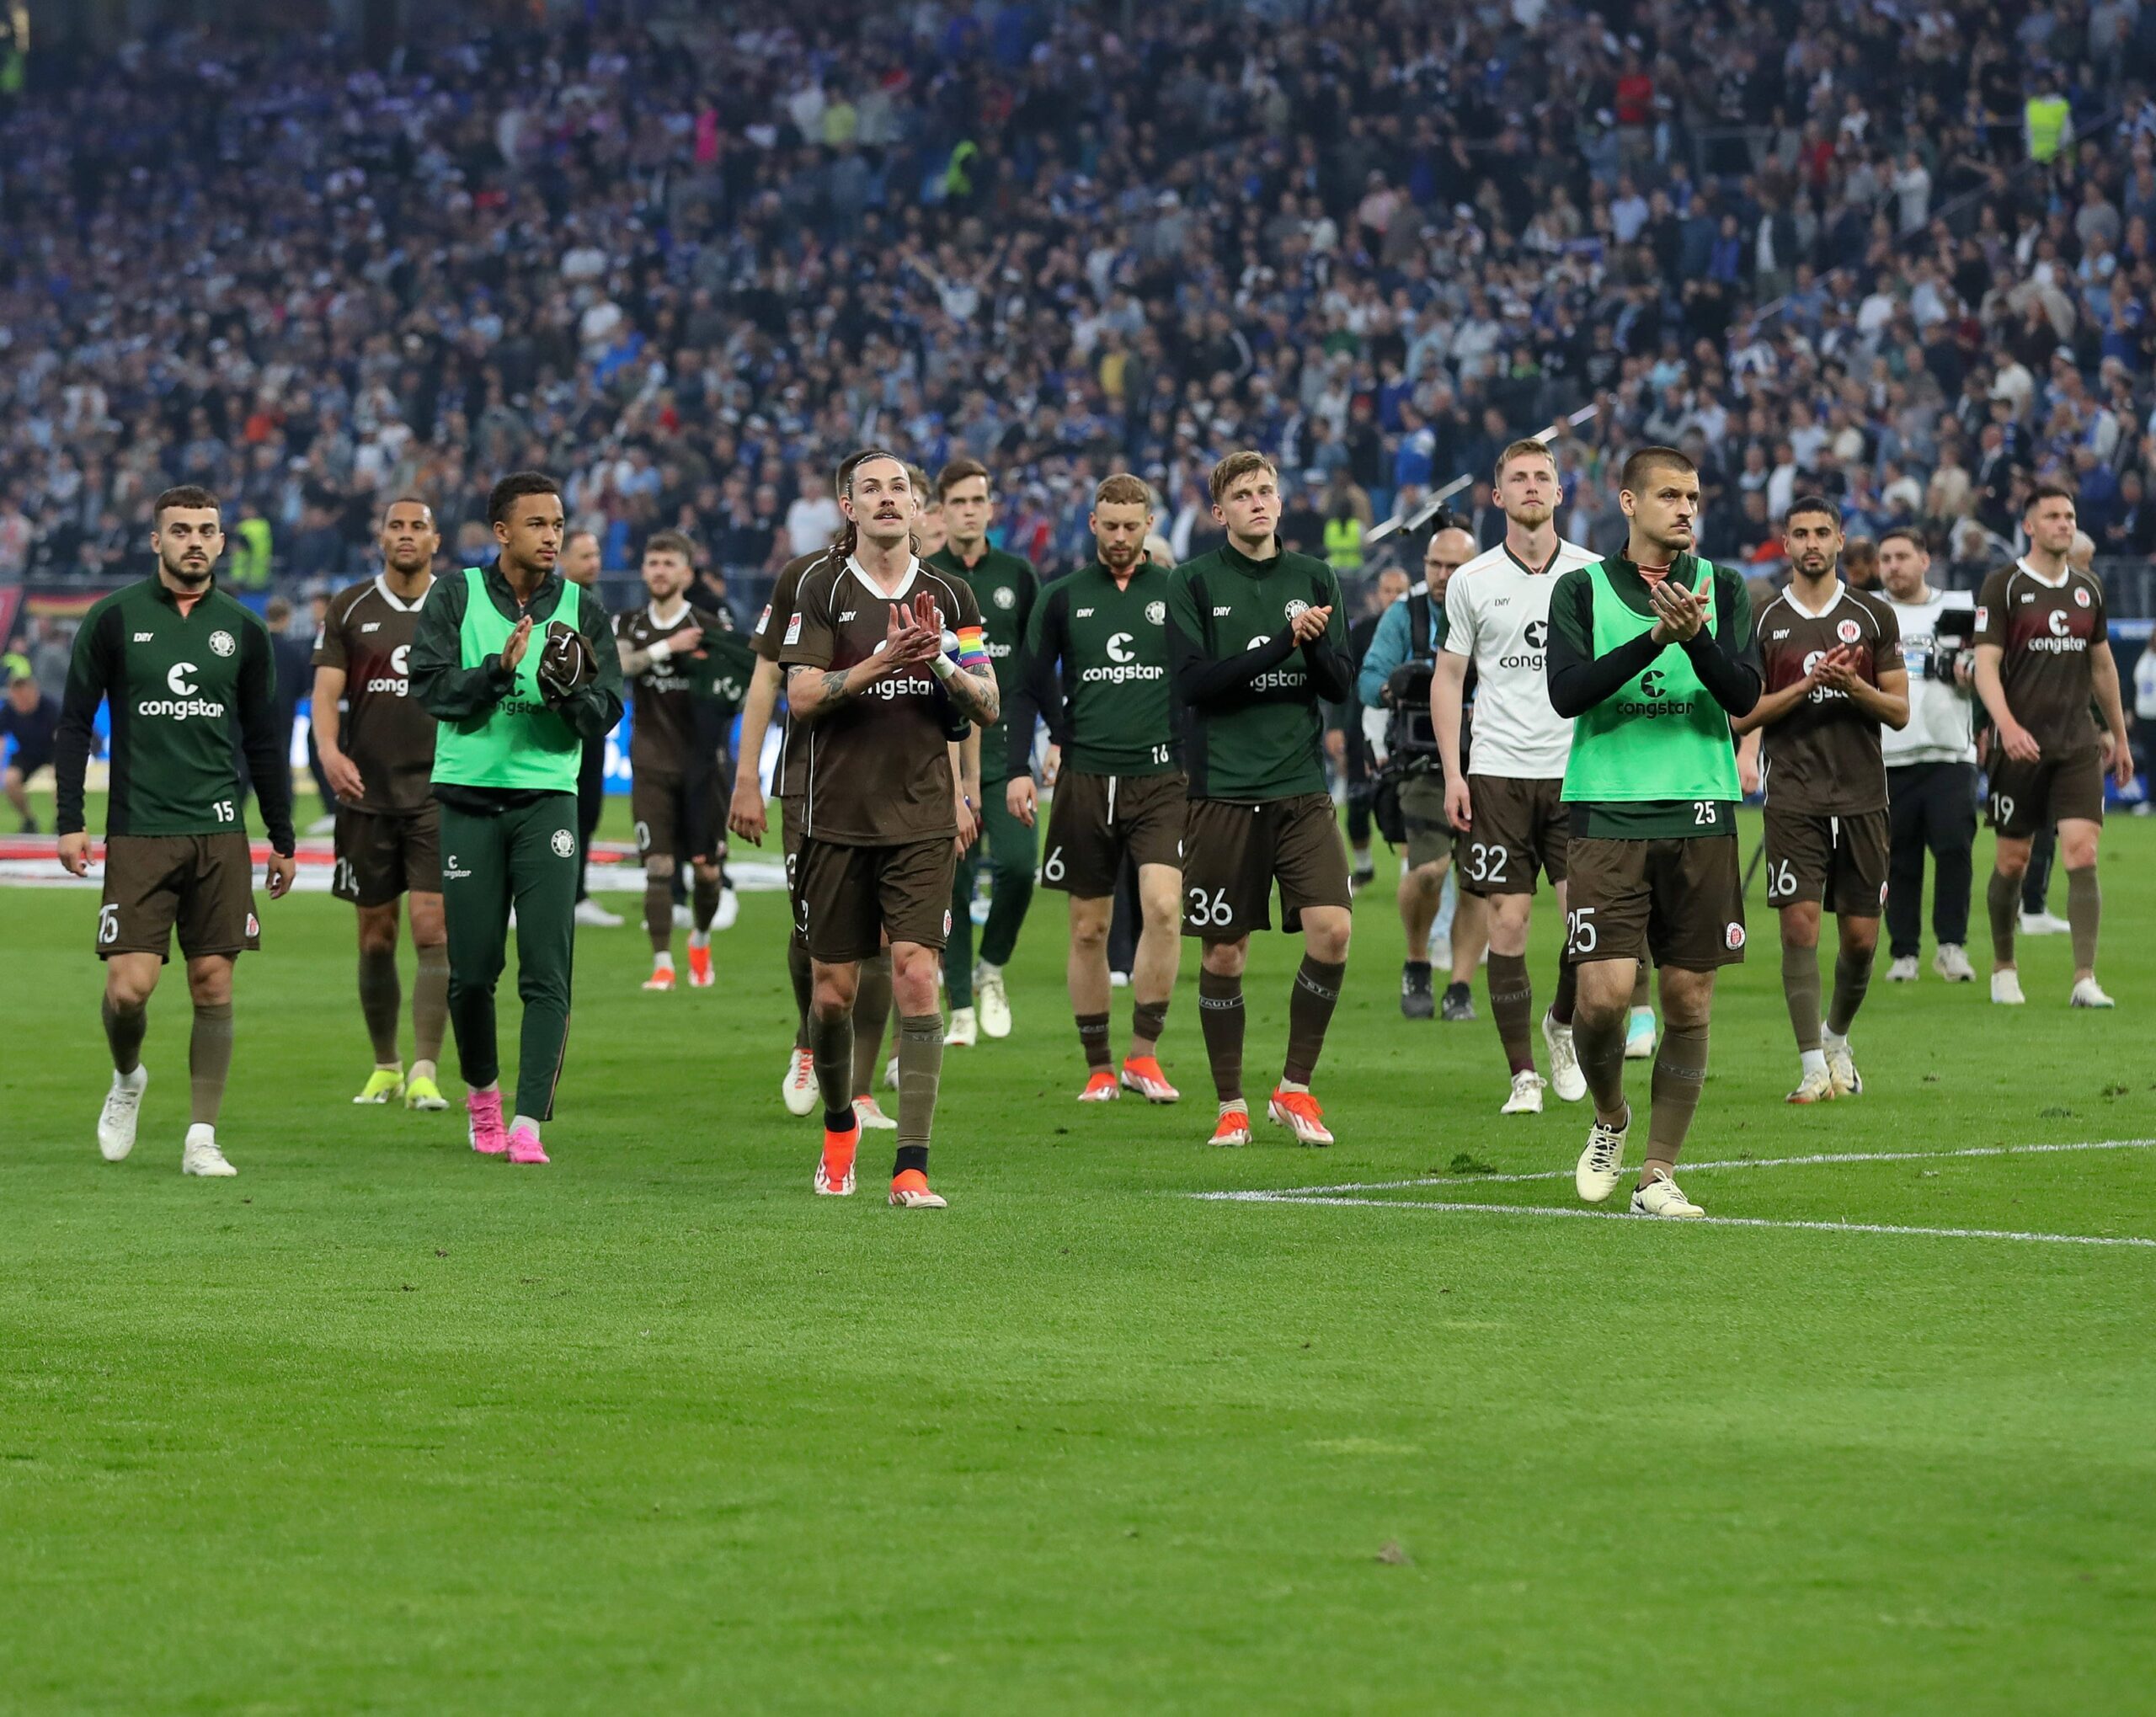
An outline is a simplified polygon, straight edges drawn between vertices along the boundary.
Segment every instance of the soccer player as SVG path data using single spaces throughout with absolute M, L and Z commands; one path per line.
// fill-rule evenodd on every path
M 1006 727 L 999 723 L 979 734 L 979 802 L 982 839 L 957 868 L 953 900 L 953 935 L 944 951 L 945 982 L 952 1008 L 949 1047 L 970 1047 L 978 1034 L 997 1039 L 1009 1036 L 1012 1022 L 1001 970 L 1012 954 L 1033 895 L 1038 849 L 1034 831 L 1011 813 L 1005 792 L 1011 744 Z M 995 504 L 989 472 L 977 460 L 961 458 L 945 465 L 936 482 L 948 540 L 925 564 L 969 586 L 984 616 L 987 642 L 1004 707 L 1013 701 L 1024 675 L 1019 649 L 1040 587 L 1030 562 L 987 543 Z M 978 967 L 973 962 L 972 895 L 984 856 L 992 882 L 989 914 L 982 930 Z
M 430 589 L 440 538 L 430 505 L 406 496 L 391 503 L 380 528 L 381 573 L 333 596 L 314 647 L 312 710 L 321 762 L 337 799 L 333 893 L 357 909 L 360 1005 L 375 1056 L 375 1067 L 354 1103 L 382 1105 L 402 1097 L 408 1109 L 441 1112 L 449 1106 L 438 1085 L 437 1064 L 446 1024 L 448 959 L 440 882 L 440 813 L 430 789 L 437 726 L 410 691 L 409 657 Z M 406 896 L 417 963 L 413 1000 L 414 1062 L 408 1081 L 397 1045 L 402 1001 L 397 960 L 399 898 Z
M 595 594 L 564 579 L 557 566 L 564 532 L 561 495 L 552 478 L 530 470 L 501 478 L 489 493 L 488 516 L 499 552 L 495 562 L 439 581 L 423 611 L 410 658 L 412 691 L 440 723 L 431 781 L 440 809 L 443 888 L 451 968 L 448 1003 L 467 1092 L 470 1141 L 475 1151 L 523 1165 L 547 1163 L 540 1128 L 551 1118 L 569 1025 L 579 845 L 576 791 L 584 741 L 609 733 L 622 715 L 620 665 L 606 614 Z M 504 967 L 511 905 L 515 905 L 523 1010 L 515 1106 L 504 1128 L 494 992 Z
M 1881 729 L 1905 726 L 1910 708 L 1897 620 L 1888 603 L 1837 576 L 1844 537 L 1837 509 L 1817 495 L 1799 498 L 1785 515 L 1784 544 L 1792 575 L 1786 589 L 1758 612 L 1755 637 L 1765 689 L 1753 709 L 1734 723 L 1748 749 L 1762 749 L 1769 904 L 1780 911 L 1783 988 L 1801 1064 L 1800 1082 L 1787 1101 L 1804 1105 L 1860 1094 L 1864 1087 L 1849 1046 L 1849 1032 L 1869 986 L 1887 885 L 1892 827 Z M 1818 946 L 1822 910 L 1835 912 L 1839 940 L 1833 996 L 1822 1032 Z
M 2020 1005 L 2025 999 L 2015 964 L 2016 909 L 2034 833 L 2053 819 L 2068 883 L 2068 908 L 2074 967 L 2071 1006 L 2103 1008 L 2115 1005 L 2094 975 L 2101 908 L 2096 866 L 2104 810 L 2104 766 L 2090 705 L 2100 708 L 2113 743 L 2112 773 L 2121 789 L 2132 782 L 2134 768 L 2115 661 L 2108 641 L 2105 597 L 2100 580 L 2068 564 L 2077 525 L 2074 497 L 2066 489 L 2047 483 L 2031 492 L 2023 517 L 2029 549 L 2012 567 L 1993 573 L 1983 584 L 1977 611 L 1976 685 L 1993 726 L 1988 762 L 1990 822 L 1997 833 L 1995 868 L 1987 890 L 1995 959 L 1991 985 L 1993 1003 Z
M 1452 862 L 1454 843 L 1445 818 L 1445 781 L 1441 752 L 1434 754 L 1428 771 L 1408 776 L 1399 786 L 1399 804 L 1406 838 L 1406 864 L 1400 881 L 1397 902 L 1407 942 L 1401 980 L 1401 1009 L 1404 1016 L 1460 1021 L 1475 1018 L 1470 982 L 1487 945 L 1484 908 L 1480 898 L 1462 893 Z M 1424 578 L 1382 616 L 1358 671 L 1358 696 L 1369 708 L 1391 708 L 1393 674 L 1405 663 L 1417 662 L 1436 667 L 1447 633 L 1447 593 L 1456 570 L 1476 556 L 1474 538 L 1465 530 L 1450 525 L 1433 531 L 1424 553 Z M 1450 977 L 1440 1004 L 1432 994 L 1431 935 L 1433 924 L 1442 925 L 1444 889 L 1450 875 L 1455 901 L 1450 927 L 1438 940 L 1449 952 Z M 1414 712 L 1394 711 L 1395 726 L 1420 713 L 1421 697 Z
M 1650 445 L 1628 457 L 1620 479 L 1620 504 L 1630 524 L 1625 552 L 1561 575 L 1551 596 L 1545 665 L 1552 709 L 1575 724 L 1561 796 L 1570 812 L 1566 958 L 1578 968 L 1574 1044 L 1596 1115 L 1575 1174 L 1581 1197 L 1600 1203 L 1616 1188 L 1632 1116 L 1622 1087 L 1627 1014 L 1640 954 L 1650 952 L 1660 973 L 1664 1031 L 1654 1066 L 1647 1155 L 1630 1204 L 1634 1214 L 1693 1218 L 1703 1213 L 1679 1191 L 1672 1176 L 1704 1083 L 1716 971 L 1742 958 L 1746 936 L 1735 815 L 1740 795 L 1730 718 L 1750 713 L 1761 691 L 1744 579 L 1692 553 L 1700 486 L 1695 466 L 1678 450 Z
M 938 959 L 951 925 L 958 829 L 950 755 L 953 717 L 993 728 L 1001 708 L 971 586 L 923 565 L 911 552 L 915 502 L 902 461 L 873 451 L 856 461 L 840 501 L 847 524 L 830 555 L 803 575 L 780 651 L 789 701 L 806 756 L 802 842 L 792 871 L 792 904 L 812 959 L 811 1048 L 825 1113 L 825 1144 L 813 1184 L 819 1194 L 851 1195 L 861 1125 L 851 1105 L 855 1060 L 851 1013 L 861 962 L 877 957 L 888 936 L 900 1026 L 897 1153 L 888 1202 L 901 1208 L 942 1208 L 926 1176 L 942 1063 L 943 1023 L 935 993 Z
M 61 707 L 42 693 L 33 675 L 23 670 L 8 678 L 5 699 L 0 701 L 0 737 L 12 738 L 15 746 L 0 779 L 8 802 L 21 819 L 20 833 L 31 835 L 40 832 L 27 794 L 27 781 L 53 760 Z
M 703 989 L 714 982 L 709 938 L 723 881 L 718 854 L 723 850 L 711 819 L 711 771 L 696 708 L 699 669 L 709 663 L 705 638 L 722 628 L 717 615 L 691 605 L 686 594 L 694 579 L 692 544 L 680 532 L 663 530 L 649 538 L 643 555 L 642 576 L 651 599 L 643 610 L 616 616 L 615 634 L 622 676 L 630 686 L 634 717 L 631 742 L 632 809 L 639 854 L 645 869 L 644 920 L 654 966 L 642 988 L 648 992 L 674 989 L 672 889 L 678 851 L 706 854 L 692 862 L 692 928 L 687 946 L 691 986 Z
M 1171 572 L 1144 559 L 1143 543 L 1153 521 L 1150 492 L 1136 475 L 1118 472 L 1100 483 L 1091 516 L 1097 561 L 1050 585 L 1033 609 L 1023 647 L 1028 678 L 1010 717 L 1006 809 L 1029 829 L 1036 824 L 1038 803 L 1030 756 L 1035 712 L 1048 726 L 1054 792 L 1041 882 L 1070 897 L 1067 984 L 1088 1072 L 1080 1101 L 1110 1101 L 1127 1088 L 1159 1104 L 1178 1100 L 1155 1055 L 1179 965 L 1178 914 L 1186 798 L 1169 699 L 1166 620 Z M 1126 860 L 1136 866 L 1143 922 L 1132 974 L 1131 1043 L 1118 1074 L 1109 1053 L 1110 980 L 1107 947 L 1118 882 Z
M 1184 933 L 1201 939 L 1200 1021 L 1219 1105 L 1213 1144 L 1246 1145 L 1251 1131 L 1241 1083 L 1245 1030 L 1242 981 L 1251 931 L 1269 927 L 1272 885 L 1279 885 L 1284 930 L 1305 936 L 1305 955 L 1291 994 L 1284 1069 L 1268 1105 L 1269 1117 L 1308 1145 L 1333 1142 L 1310 1086 L 1344 977 L 1352 926 L 1348 858 L 1321 768 L 1322 702 L 1344 701 L 1352 685 L 1337 580 L 1326 562 L 1283 550 L 1276 534 L 1281 504 L 1275 468 L 1262 453 L 1243 449 L 1220 460 L 1209 477 L 1214 519 L 1226 532 L 1224 547 L 1177 568 L 1167 600 L 1171 690 L 1187 712 L 1183 755 L 1190 795 L 1183 846 Z
M 578 778 L 579 835 L 579 850 L 578 892 L 574 918 L 579 927 L 621 928 L 625 920 L 589 895 L 587 883 L 590 846 L 604 811 L 606 744 L 603 738 L 584 740 Z M 574 528 L 567 531 L 558 565 L 564 579 L 587 590 L 595 588 L 601 566 L 601 556 L 596 533 L 589 529 Z
M 102 599 L 88 613 L 76 637 L 55 751 L 59 861 L 73 876 L 87 875 L 90 855 L 83 798 L 97 707 L 108 701 L 111 720 L 104 877 L 95 946 L 106 968 L 102 1018 L 115 1071 L 96 1129 L 102 1156 L 118 1162 L 132 1150 L 147 1074 L 140 1060 L 147 1010 L 176 925 L 194 1011 L 189 1048 L 190 1119 L 182 1153 L 183 1174 L 222 1178 L 237 1172 L 221 1154 L 215 1133 L 233 1049 L 232 974 L 237 952 L 259 947 L 238 760 L 243 754 L 273 851 L 265 874 L 271 899 L 284 896 L 296 876 L 288 731 L 279 728 L 270 637 L 263 622 L 212 580 L 223 541 L 218 503 L 207 490 L 187 484 L 164 490 L 152 509 L 157 573 Z
M 1460 888 L 1488 901 L 1489 989 L 1492 1014 L 1512 1077 L 1502 1113 L 1541 1113 L 1545 1081 L 1536 1070 L 1532 1040 L 1533 995 L 1525 954 L 1538 872 L 1549 878 L 1561 916 L 1566 910 L 1569 813 L 1561 799 L 1573 724 L 1552 708 L 1545 664 L 1551 596 L 1563 575 L 1598 561 L 1592 551 L 1560 538 L 1553 520 L 1563 493 L 1555 459 L 1544 442 L 1529 438 L 1507 446 L 1497 464 L 1493 491 L 1508 521 L 1504 541 L 1469 561 L 1453 575 L 1445 594 L 1447 627 L 1430 700 L 1445 771 L 1444 814 L 1464 839 Z M 1558 1096 L 1576 1102 L 1587 1094 L 1572 1041 L 1577 972 L 1561 963 L 1550 1008 L 1540 1022 Z M 1464 696 L 1470 664 L 1478 687 L 1467 770 L 1461 770 Z
M 750 637 L 756 661 L 742 712 L 739 752 L 728 824 L 733 832 L 760 847 L 767 828 L 767 811 L 760 778 L 760 755 L 784 677 L 780 661 L 782 638 L 792 627 L 801 578 L 830 555 L 828 549 L 787 562 Z M 874 1073 L 892 1006 L 890 955 L 887 949 L 861 962 L 853 1010 L 855 1053 L 854 1109 L 864 1129 L 883 1130 L 896 1128 L 873 1095 Z M 813 973 L 806 939 L 797 921 L 788 934 L 787 965 L 797 1006 L 797 1032 L 781 1094 L 789 1112 L 799 1117 L 815 1112 L 819 1098 L 809 1039 L 808 1016 L 813 1000 Z M 789 885 L 794 877 L 803 835 L 808 751 L 792 744 L 796 733 L 789 723 L 777 765 L 782 845 Z M 866 453 L 857 452 L 840 463 L 835 479 L 835 494 L 844 496 L 855 467 Z

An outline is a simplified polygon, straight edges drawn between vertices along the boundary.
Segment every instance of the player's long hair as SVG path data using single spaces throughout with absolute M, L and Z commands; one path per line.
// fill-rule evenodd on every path
M 842 461 L 837 472 L 835 488 L 840 499 L 851 500 L 853 476 L 860 465 L 875 459 L 889 459 L 899 464 L 908 474 L 909 489 L 912 488 L 913 467 L 900 456 L 883 448 L 872 447 L 857 451 Z M 827 554 L 842 564 L 854 555 L 859 541 L 857 525 L 851 518 L 842 518 L 841 526 L 833 539 Z M 921 555 L 921 538 L 910 525 L 908 534 L 910 552 L 917 559 Z

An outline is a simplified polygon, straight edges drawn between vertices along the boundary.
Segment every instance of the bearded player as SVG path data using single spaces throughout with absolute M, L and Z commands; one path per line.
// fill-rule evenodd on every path
M 814 1182 L 819 1194 L 851 1195 L 860 1128 L 852 1104 L 854 1048 L 851 1014 L 861 962 L 877 957 L 888 938 L 900 1028 L 897 1152 L 888 1201 L 899 1208 L 942 1208 L 945 1200 L 931 1190 L 926 1172 L 944 1044 L 936 978 L 950 922 L 958 833 L 950 755 L 953 717 L 993 728 L 1001 707 L 971 586 L 924 566 L 911 551 L 916 503 L 902 461 L 873 451 L 856 462 L 840 502 L 847 524 L 831 554 L 805 574 L 781 648 L 789 703 L 807 758 L 802 842 L 793 871 L 793 906 L 812 960 L 811 1048 L 825 1114 L 825 1144 Z
M 1910 705 L 1896 616 L 1886 600 L 1849 586 L 1837 572 L 1844 541 L 1838 511 L 1821 496 L 1804 496 L 1791 504 L 1785 522 L 1785 547 L 1792 573 L 1788 587 L 1758 613 L 1755 637 L 1766 687 L 1753 709 L 1734 723 L 1748 749 L 1764 751 L 1759 770 L 1765 793 L 1764 848 L 1769 902 L 1780 914 L 1783 989 L 1800 1056 L 1800 1082 L 1786 1101 L 1802 1105 L 1857 1095 L 1864 1088 L 1849 1045 L 1849 1032 L 1868 989 L 1887 886 L 1891 827 L 1881 728 L 1903 728 Z M 1818 948 L 1822 909 L 1836 914 L 1839 944 L 1832 1000 L 1822 1025 Z
M 1172 689 L 1185 713 L 1184 749 L 1189 799 L 1183 847 L 1184 933 L 1201 939 L 1200 1021 L 1219 1106 L 1212 1144 L 1232 1147 L 1250 1142 L 1250 1117 L 1241 1084 L 1245 1027 L 1242 983 L 1251 932 L 1270 927 L 1273 888 L 1280 889 L 1283 929 L 1305 937 L 1305 954 L 1290 995 L 1287 1054 L 1267 1113 L 1306 1145 L 1333 1142 L 1310 1086 L 1341 989 L 1352 929 L 1348 858 L 1322 770 L 1323 703 L 1346 700 L 1353 684 L 1337 579 L 1327 563 L 1283 549 L 1276 531 L 1281 509 L 1276 471 L 1264 455 L 1246 449 L 1226 456 L 1210 473 L 1214 518 L 1226 531 L 1225 546 L 1175 570 L 1167 607 Z
M 1178 1100 L 1155 1056 L 1179 963 L 1178 913 L 1186 797 L 1171 717 L 1166 621 L 1171 572 L 1145 559 L 1144 542 L 1153 520 L 1150 491 L 1137 476 L 1118 472 L 1098 486 L 1090 521 L 1097 542 L 1097 561 L 1050 585 L 1034 608 L 1023 648 L 1028 681 L 1010 718 L 1006 809 L 1029 829 L 1038 816 L 1030 756 L 1036 710 L 1049 728 L 1053 797 L 1042 870 L 1043 886 L 1070 894 L 1069 992 L 1089 1074 L 1080 1101 L 1110 1101 L 1128 1088 L 1159 1104 Z M 1129 1052 L 1118 1074 L 1108 1050 L 1111 984 L 1107 949 L 1118 882 L 1126 861 L 1136 866 L 1143 923 L 1131 976 L 1134 1007 Z
M 654 534 L 645 547 L 641 573 L 650 599 L 643 608 L 616 616 L 614 630 L 621 669 L 632 700 L 632 808 L 639 854 L 645 870 L 644 921 L 653 952 L 654 970 L 641 987 L 648 992 L 674 989 L 672 891 L 678 852 L 703 853 L 692 861 L 692 927 L 688 941 L 689 982 L 694 988 L 709 988 L 714 980 L 709 936 L 724 882 L 711 818 L 710 763 L 704 760 L 696 706 L 696 658 L 705 655 L 705 636 L 720 627 L 717 616 L 689 602 L 687 593 L 694 579 L 692 545 L 684 535 L 670 530 Z
M 239 765 L 243 755 L 272 847 L 266 882 L 273 900 L 288 893 L 295 874 L 288 731 L 280 730 L 270 636 L 261 621 L 212 582 L 212 569 L 224 541 L 216 498 L 195 485 L 165 490 L 152 508 L 157 574 L 104 598 L 88 613 L 76 638 L 56 749 L 57 856 L 69 873 L 85 876 L 90 858 L 83 796 L 97 706 L 107 701 L 112 716 L 104 889 L 95 943 L 106 968 L 102 1014 L 115 1074 L 97 1128 L 101 1154 L 115 1162 L 131 1152 L 147 1074 L 140 1060 L 147 1010 L 176 926 L 194 1010 L 189 1058 L 191 1113 L 180 1165 L 185 1176 L 232 1176 L 215 1134 L 232 1052 L 232 976 L 237 953 L 259 947 Z
M 1563 494 L 1555 459 L 1543 442 L 1531 439 L 1514 442 L 1500 456 L 1495 472 L 1496 495 L 1508 520 L 1504 541 L 1467 562 L 1453 576 L 1445 597 L 1448 624 L 1432 690 L 1433 717 L 1446 771 L 1445 813 L 1461 838 L 1461 888 L 1488 901 L 1489 990 L 1493 1016 L 1512 1082 L 1502 1113 L 1540 1113 L 1545 1082 L 1536 1070 L 1532 1037 L 1534 1017 L 1526 951 L 1538 877 L 1549 879 L 1561 917 L 1566 910 L 1569 815 L 1561 799 L 1573 724 L 1551 707 L 1545 665 L 1551 594 L 1563 574 L 1598 560 L 1593 552 L 1560 538 L 1553 520 Z M 1572 1042 L 1577 968 L 1562 963 L 1540 1028 L 1556 1093 L 1566 1102 L 1587 1096 Z M 1478 688 L 1467 770 L 1460 770 L 1464 688 L 1471 663 Z
M 411 692 L 408 659 L 430 589 L 440 538 L 430 506 L 408 496 L 391 503 L 381 530 L 382 572 L 331 598 L 313 653 L 312 720 L 323 771 L 337 797 L 333 893 L 355 905 L 358 920 L 360 1005 L 375 1055 L 375 1068 L 354 1103 L 384 1105 L 401 1098 L 408 1110 L 441 1111 L 449 1107 L 437 1081 L 437 1063 L 446 1028 L 449 968 L 440 880 L 439 807 L 430 793 L 436 723 Z M 398 1047 L 401 1000 L 398 956 L 399 898 L 406 899 L 418 967 L 413 991 L 414 1064 L 407 1080 Z

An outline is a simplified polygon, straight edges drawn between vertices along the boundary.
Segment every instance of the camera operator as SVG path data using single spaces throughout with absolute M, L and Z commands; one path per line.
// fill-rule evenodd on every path
M 1917 530 L 1897 525 L 1884 532 L 1876 548 L 1882 589 L 1899 624 L 1911 701 L 1910 719 L 1903 728 L 1882 731 L 1891 806 L 1891 839 L 1886 910 L 1890 939 L 1889 981 L 1912 982 L 1919 978 L 1925 854 L 1935 860 L 1933 920 L 1935 973 L 1950 983 L 1972 982 L 1975 975 L 1965 947 L 1972 900 L 1972 850 L 1977 825 L 1977 774 L 1972 723 L 1976 609 L 1971 593 L 1937 590 L 1929 584 L 1929 555 Z
M 1454 840 L 1444 809 L 1444 781 L 1429 711 L 1429 696 L 1436 656 L 1445 634 L 1444 590 L 1454 570 L 1478 552 L 1472 536 L 1450 524 L 1433 532 L 1424 553 L 1424 579 L 1385 611 L 1362 660 L 1357 692 L 1364 705 L 1387 716 L 1374 815 L 1388 841 L 1407 850 L 1397 897 L 1407 946 L 1401 980 L 1401 1012 L 1408 1018 L 1429 1018 L 1440 1010 L 1433 992 L 1430 939 L 1445 890 Z M 1481 957 L 1486 939 L 1481 902 L 1457 892 L 1449 946 L 1440 936 L 1452 972 L 1441 1010 L 1447 1021 L 1475 1018 L 1469 981 Z

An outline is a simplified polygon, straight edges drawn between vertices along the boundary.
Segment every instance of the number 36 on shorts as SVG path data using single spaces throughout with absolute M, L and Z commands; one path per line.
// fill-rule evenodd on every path
M 1187 921 L 1194 927 L 1224 929 L 1231 925 L 1234 915 L 1232 904 L 1227 899 L 1225 888 L 1216 889 L 1209 898 L 1203 887 L 1193 887 L 1187 890 Z

